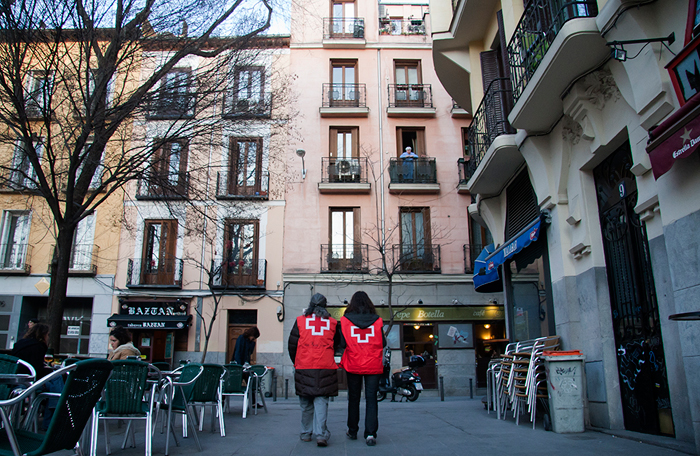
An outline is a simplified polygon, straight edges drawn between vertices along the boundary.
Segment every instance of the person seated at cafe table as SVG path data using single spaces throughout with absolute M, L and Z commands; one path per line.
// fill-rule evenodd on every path
M 141 353 L 133 344 L 131 334 L 126 329 L 121 326 L 116 326 L 111 331 L 109 337 L 109 347 L 110 351 L 108 356 L 108 360 L 126 360 L 128 356 L 136 356 L 140 357 Z

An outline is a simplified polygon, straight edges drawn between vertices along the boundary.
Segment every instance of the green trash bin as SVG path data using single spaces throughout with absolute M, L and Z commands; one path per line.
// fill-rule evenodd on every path
M 550 415 L 552 430 L 557 433 L 580 433 L 585 431 L 584 412 L 585 390 L 585 374 L 584 370 L 585 356 L 581 354 L 563 354 L 557 355 L 544 356 L 549 400 Z

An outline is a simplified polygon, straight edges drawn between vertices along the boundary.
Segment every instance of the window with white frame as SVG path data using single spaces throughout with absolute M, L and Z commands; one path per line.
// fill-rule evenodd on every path
M 33 117 L 40 117 L 48 112 L 49 103 L 51 95 L 53 80 L 53 72 L 43 70 L 41 71 L 33 71 L 28 74 L 26 89 L 26 111 L 28 116 Z
M 71 260 L 70 269 L 78 271 L 87 271 L 91 269 L 93 265 L 94 235 L 95 227 L 95 214 L 93 213 L 80 221 L 76 229 L 74 236 L 74 240 L 71 255 Z
M 25 269 L 27 259 L 28 245 L 28 241 L 30 226 L 30 211 L 3 211 L 2 224 L 0 235 L 0 269 L 7 269 L 20 270 Z
M 95 190 L 101 185 L 102 181 L 102 175 L 104 170 L 103 161 L 103 154 L 100 154 L 100 160 L 91 179 L 89 187 L 90 190 Z M 76 182 L 81 176 L 84 168 L 89 159 L 87 155 L 89 153 L 92 142 L 85 144 L 80 158 L 80 162 L 76 176 Z
M 40 162 L 43 151 L 43 139 L 34 140 L 30 145 L 22 139 L 19 139 L 16 144 L 14 153 L 10 178 L 11 186 L 19 190 L 36 187 L 35 182 L 37 175 L 34 166 L 30 160 L 30 154 L 35 153 Z

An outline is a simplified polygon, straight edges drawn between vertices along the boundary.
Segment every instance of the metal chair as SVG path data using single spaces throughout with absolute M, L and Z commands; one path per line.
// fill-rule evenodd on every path
M 249 410 L 250 386 L 251 382 L 248 382 L 244 388 L 243 383 L 243 366 L 236 364 L 227 364 L 223 366 L 226 371 L 226 375 L 221 380 L 219 391 L 222 403 L 225 395 L 226 397 L 226 408 L 230 411 L 230 396 L 243 396 L 243 408 L 242 417 L 246 419 L 248 408 Z
M 213 434 L 215 427 L 215 416 L 218 416 L 221 437 L 225 437 L 225 428 L 223 416 L 223 408 L 219 389 L 222 379 L 225 377 L 226 371 L 221 365 L 215 364 L 202 364 L 204 369 L 202 374 L 196 381 L 192 392 L 188 402 L 191 407 L 200 407 L 199 431 L 202 431 L 205 410 L 206 406 L 212 408 L 211 421 L 211 431 Z
M 97 443 L 100 421 L 104 421 L 105 443 L 106 454 L 111 454 L 108 424 L 109 420 L 145 420 L 145 456 L 150 456 L 152 452 L 152 430 L 154 403 L 156 395 L 157 382 L 148 383 L 149 371 L 158 371 L 145 362 L 133 360 L 120 360 L 112 362 L 114 368 L 105 388 L 104 396 L 96 405 L 93 411 L 90 456 L 96 456 Z M 130 422 L 125 435 L 122 450 L 126 445 L 127 439 L 131 433 L 131 424 Z
M 165 454 L 167 456 L 169 449 L 169 439 L 171 432 L 177 446 L 179 445 L 172 421 L 172 414 L 177 413 L 183 415 L 183 437 L 187 438 L 187 427 L 191 425 L 193 437 L 200 452 L 202 448 L 197 435 L 197 431 L 195 425 L 195 418 L 189 405 L 189 398 L 191 397 L 195 382 L 202 374 L 204 370 L 203 365 L 196 363 L 190 363 L 179 369 L 179 377 L 177 381 L 174 381 L 172 376 L 167 376 L 164 380 L 162 387 L 166 393 L 165 405 L 168 411 L 167 416 L 167 422 Z
M 263 407 L 266 413 L 268 413 L 264 396 L 262 389 L 262 379 L 268 371 L 267 367 L 263 365 L 251 365 L 247 370 L 250 374 L 249 382 L 252 382 L 252 386 L 253 390 L 250 392 L 255 392 L 256 396 L 262 401 Z M 251 402 L 251 406 L 254 407 L 255 415 L 257 415 L 257 407 L 258 409 L 257 400 Z
M 39 456 L 61 450 L 75 450 L 76 454 L 83 455 L 78 443 L 92 413 L 92 409 L 99 399 L 113 367 L 109 361 L 101 359 L 81 361 L 51 373 L 29 387 L 16 397 L 0 402 L 0 414 L 8 439 L 0 439 L 0 455 L 5 456 L 13 455 L 17 456 L 24 455 Z M 5 408 L 14 406 L 43 388 L 46 383 L 68 372 L 64 388 L 59 398 L 56 409 L 45 434 L 38 434 L 25 429 L 31 424 L 36 413 L 35 401 L 31 406 L 23 429 L 15 431 Z

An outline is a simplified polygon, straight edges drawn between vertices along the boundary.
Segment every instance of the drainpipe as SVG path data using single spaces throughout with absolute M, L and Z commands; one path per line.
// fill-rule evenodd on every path
M 382 97 L 381 53 L 381 49 L 377 49 L 377 71 L 379 96 L 377 97 L 378 101 L 379 136 L 380 180 L 380 189 L 376 189 L 377 195 L 381 198 L 380 202 L 381 226 L 382 245 L 386 248 L 385 229 L 385 215 L 384 192 L 384 170 L 383 137 Z

